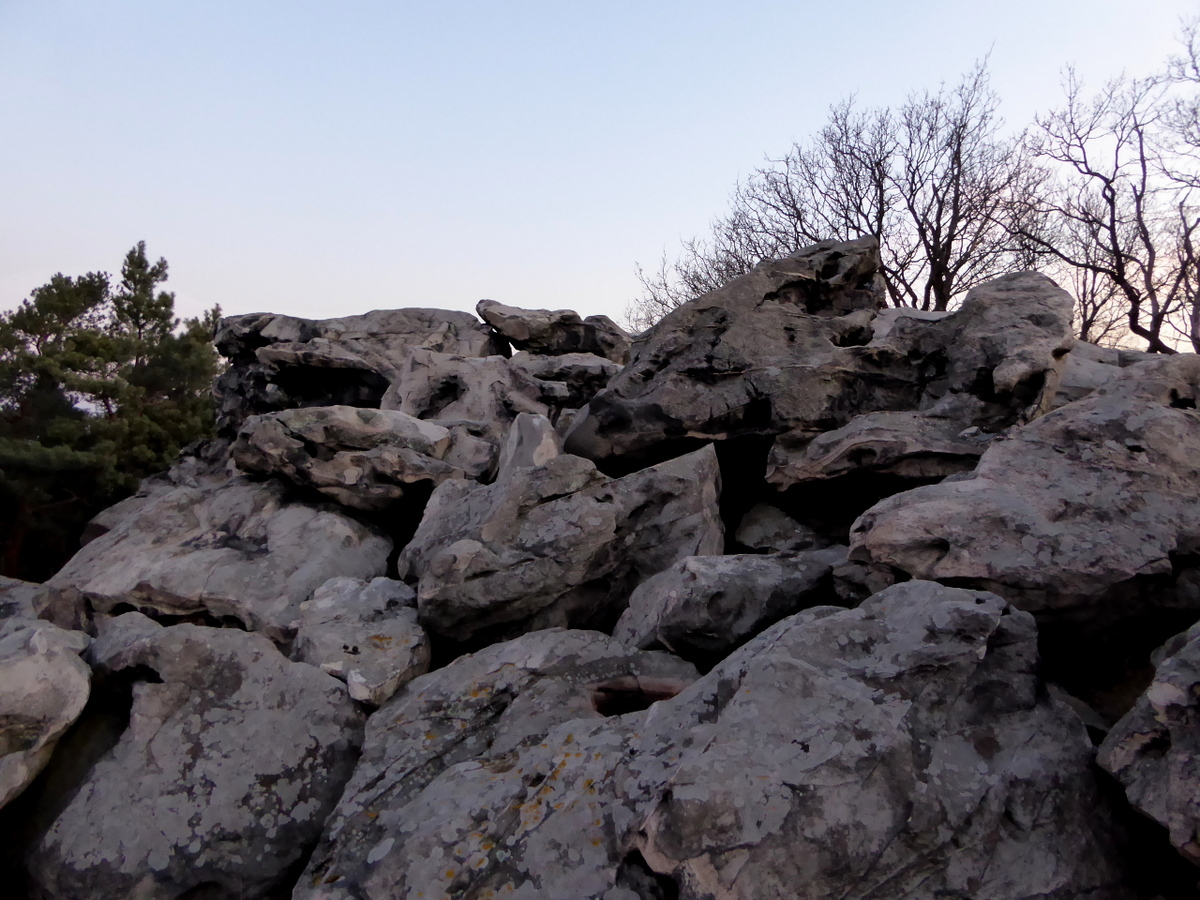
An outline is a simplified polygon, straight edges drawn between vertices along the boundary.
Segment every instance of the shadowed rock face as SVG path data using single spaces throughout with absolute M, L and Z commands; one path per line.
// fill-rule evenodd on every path
M 82 900 L 118 897 L 178 897 L 208 889 L 210 896 L 257 898 L 276 897 L 281 884 L 315 841 L 353 768 L 362 734 L 362 720 L 341 683 L 311 666 L 288 662 L 264 637 L 233 630 L 180 625 L 164 628 L 133 612 L 108 623 L 92 654 L 101 672 L 139 672 L 128 729 L 111 752 L 101 759 L 30 855 L 30 871 L 41 897 Z
M 585 632 L 538 632 L 481 652 L 417 681 L 370 722 L 362 762 L 294 896 L 303 900 L 368 900 L 417 896 L 607 898 L 655 895 L 622 893 L 639 871 L 652 885 L 654 873 L 684 898 L 724 898 L 866 896 L 883 883 L 890 897 L 1130 897 L 1116 853 L 1118 834 L 1099 805 L 1083 723 L 1037 688 L 1033 622 L 992 595 L 911 582 L 878 595 L 858 610 L 814 609 L 784 620 L 687 688 L 688 675 L 657 654 L 618 655 L 605 637 Z M 643 700 L 605 718 L 596 700 L 606 684 L 640 691 Z
M 477 312 L 484 320 L 519 350 L 554 356 L 565 354 L 595 354 L 623 365 L 629 358 L 630 337 L 607 316 L 590 316 L 584 319 L 572 310 L 529 310 L 508 306 L 489 300 L 482 300 L 476 305 Z

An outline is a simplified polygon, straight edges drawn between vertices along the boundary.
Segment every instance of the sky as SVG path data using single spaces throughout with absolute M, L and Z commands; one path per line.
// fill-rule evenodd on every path
M 639 291 L 636 264 L 651 268 L 722 213 L 738 180 L 820 128 L 830 105 L 851 94 L 865 106 L 898 104 L 911 92 L 954 82 L 985 54 L 1007 123 L 1018 128 L 1059 102 L 1062 71 L 1070 64 L 1088 84 L 1154 70 L 1175 50 L 1180 20 L 1200 14 L 1199 0 L 918 0 L 679 2 L 672 0 L 441 0 L 437 2 L 212 0 L 0 0 L 0 309 L 12 308 L 55 273 L 118 272 L 125 251 L 143 239 L 152 258 L 167 257 L 179 313 L 192 316 L 219 303 L 226 314 L 266 311 L 321 318 L 410 305 L 470 310 L 481 297 L 532 308 L 568 308 L 620 318 Z

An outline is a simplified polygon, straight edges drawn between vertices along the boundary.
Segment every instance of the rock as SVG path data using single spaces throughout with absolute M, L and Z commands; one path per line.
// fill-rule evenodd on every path
M 870 238 L 843 244 L 823 242 L 784 260 L 766 261 L 746 275 L 671 312 L 643 336 L 630 363 L 578 415 L 564 443 L 568 452 L 599 460 L 616 456 L 633 462 L 662 456 L 699 439 L 763 438 L 789 432 L 793 451 L 800 450 L 802 440 L 848 424 L 854 416 L 876 412 L 932 409 L 961 421 L 960 431 L 971 426 L 996 431 L 1045 411 L 1054 392 L 1062 357 L 1071 348 L 1071 298 L 1052 281 L 1034 272 L 1003 276 L 973 289 L 957 312 L 937 320 L 898 317 L 883 338 L 871 339 L 879 296 L 872 288 L 878 248 Z
M 481 300 L 476 307 L 477 313 L 519 350 L 552 355 L 575 353 L 591 353 L 610 359 L 619 364 L 624 364 L 628 358 L 630 343 L 629 336 L 607 316 L 590 316 L 583 320 L 572 310 L 527 310 L 504 305 L 490 300 Z
M 1171 844 L 1192 863 L 1200 866 L 1200 773 L 1197 757 L 1200 746 L 1200 718 L 1196 715 L 1200 693 L 1200 629 L 1194 628 L 1183 636 L 1182 645 L 1159 663 L 1151 684 L 1131 709 L 1110 731 L 1101 746 L 1097 762 L 1121 783 L 1132 806 L 1167 829 Z
M 278 896 L 289 874 L 315 843 L 353 768 L 362 735 L 363 719 L 339 682 L 311 666 L 288 662 L 264 637 L 235 630 L 182 625 L 164 628 L 134 612 L 110 621 L 94 647 L 93 658 L 101 673 L 128 673 L 136 678 L 129 726 L 113 749 L 97 764 L 29 856 L 30 874 L 39 896 L 52 900 L 125 897 L 231 896 L 257 899 Z
M 35 607 L 35 600 L 43 590 L 42 585 L 3 576 L 0 576 L 0 621 L 12 618 L 23 618 L 30 619 L 37 618 L 37 611 Z
M 562 453 L 561 440 L 549 420 L 544 416 L 520 413 L 513 422 L 499 460 L 496 481 L 504 481 L 512 478 L 519 469 L 544 465 Z
M 521 412 L 546 416 L 549 410 L 539 401 L 540 391 L 535 380 L 503 357 L 470 358 L 426 351 L 412 351 L 382 400 L 382 409 L 400 411 L 420 419 L 438 423 L 450 429 L 454 442 L 444 458 L 474 478 L 487 478 L 493 473 L 497 456 L 513 420 Z
M 1081 722 L 1039 685 L 1034 623 L 995 596 L 911 582 L 892 588 L 855 610 L 811 609 L 782 621 L 677 695 L 684 673 L 646 670 L 650 654 L 610 662 L 586 634 L 542 632 L 489 648 L 414 683 L 371 720 L 361 763 L 294 895 L 297 900 L 376 900 L 387 897 L 633 898 L 638 897 L 722 898 L 871 896 L 918 900 L 934 896 L 986 897 L 1004 900 L 1042 896 L 1132 900 L 1119 857 L 1119 836 L 1090 771 L 1092 750 Z M 597 702 L 605 676 L 640 702 Z
M 925 483 L 972 470 L 993 436 L 957 417 L 942 417 L 926 412 L 903 411 L 870 413 L 855 417 L 846 425 L 813 437 L 805 433 L 800 436 L 799 447 L 793 447 L 787 434 L 778 438 L 771 449 L 767 470 L 767 481 L 780 488 L 866 472 L 896 476 L 917 483 Z
M 645 649 L 662 647 L 696 664 L 709 667 L 773 623 L 804 608 L 836 602 L 830 577 L 834 568 L 847 560 L 844 546 L 785 555 L 729 555 L 685 558 L 639 585 L 630 596 L 629 603 L 612 635 L 627 646 Z
M 232 449 L 233 459 L 242 471 L 265 476 L 279 475 L 300 486 L 311 487 L 343 506 L 370 512 L 385 510 L 404 500 L 416 484 L 425 488 L 416 495 L 423 503 L 432 487 L 444 480 L 463 477 L 463 471 L 443 460 L 451 446 L 450 430 L 397 411 L 335 406 L 288 410 L 247 418 Z
M 302 601 L 317 587 L 336 576 L 370 578 L 383 574 L 392 542 L 377 530 L 347 517 L 330 507 L 287 502 L 287 491 L 279 482 L 253 483 L 237 477 L 224 483 L 195 488 L 152 486 L 107 533 L 85 546 L 46 584 L 54 589 L 73 588 L 88 594 L 101 612 L 129 607 L 174 616 L 206 615 L 211 618 L 233 617 L 245 627 L 261 631 L 285 645 L 290 640 Z
M 1187 561 L 1200 547 L 1200 415 L 1194 409 L 1200 390 L 1200 358 L 1179 356 L 1132 366 L 1089 396 L 1053 412 L 989 445 L 973 473 L 889 497 L 866 512 L 853 527 L 851 555 L 855 560 L 894 568 L 914 578 L 941 580 L 988 589 L 1043 617 L 1104 624 L 1163 605 L 1200 610 L 1200 593 L 1174 570 L 1173 564 L 1186 571 Z
M 36 619 L 13 617 L 0 622 L 0 809 L 20 794 L 47 764 L 60 737 L 82 712 L 90 694 L 90 669 L 78 656 L 90 644 L 87 635 L 74 631 L 67 631 Z
M 541 400 L 549 407 L 557 409 L 576 409 L 586 404 L 621 371 L 622 366 L 603 357 L 592 353 L 572 353 L 555 356 L 534 355 L 527 351 L 519 351 L 510 360 L 511 364 L 519 367 L 537 380 L 542 392 Z
M 1087 395 L 1119 373 L 1121 368 L 1151 359 L 1153 354 L 1102 347 L 1082 341 L 1077 341 L 1065 359 L 1062 374 L 1053 402 L 1053 407 L 1057 408 Z
M 723 529 L 718 515 L 719 471 L 714 450 L 707 448 L 615 480 L 602 474 L 588 461 L 568 454 L 489 486 L 447 481 L 434 490 L 418 530 L 397 561 L 401 577 L 416 584 L 422 624 L 436 632 L 463 642 L 482 632 L 509 634 L 556 625 L 612 627 L 634 585 L 687 556 L 719 553 L 723 545 Z
M 300 605 L 300 615 L 292 658 L 316 666 L 346 683 L 351 697 L 374 706 L 380 706 L 405 684 L 428 671 L 430 656 L 429 640 L 417 622 L 414 591 L 402 582 L 377 577 L 369 582 L 339 576 L 325 583 Z
M 910 307 L 888 307 L 878 311 L 872 322 L 873 340 L 879 340 L 887 336 L 899 320 L 903 318 L 910 318 L 925 321 L 936 321 L 951 315 L 951 311 L 922 310 Z
M 777 507 L 766 504 L 756 504 L 742 518 L 735 534 L 735 540 L 744 547 L 761 552 L 791 552 L 824 547 L 827 542 L 813 530 L 793 519 Z
M 231 361 L 231 367 L 217 379 L 214 391 L 220 432 L 232 438 L 247 416 L 296 407 L 345 405 L 376 408 L 406 354 L 417 348 L 466 356 L 484 356 L 504 350 L 481 322 L 468 313 L 428 309 L 377 310 L 364 315 L 322 320 L 309 320 L 274 314 L 249 314 L 223 319 L 214 339 L 219 352 Z
M 524 764 L 548 732 L 563 723 L 578 723 L 582 730 L 609 722 L 604 713 L 626 704 L 638 708 L 679 692 L 697 677 L 693 667 L 664 653 L 631 652 L 598 632 L 551 630 L 536 632 L 459 659 L 413 683 L 369 720 L 362 758 L 293 896 L 297 900 L 442 896 L 457 890 L 470 897 L 484 897 L 489 886 L 500 896 L 505 880 L 526 888 L 525 896 L 580 898 L 590 896 L 562 878 L 558 860 L 574 855 L 585 864 L 619 838 L 611 830 L 580 821 L 578 810 L 553 811 L 560 790 L 554 773 Z M 563 844 L 537 826 L 547 817 L 571 817 L 573 827 L 560 836 L 572 840 L 587 825 L 588 839 Z M 609 791 L 609 786 L 599 777 L 592 792 L 598 802 Z M 548 878 L 535 894 L 529 880 L 544 874 Z M 511 874 L 504 872 L 506 859 L 514 864 Z

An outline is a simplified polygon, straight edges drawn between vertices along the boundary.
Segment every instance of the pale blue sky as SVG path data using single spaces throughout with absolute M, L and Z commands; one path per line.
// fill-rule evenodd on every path
M 954 80 L 987 51 L 1007 122 L 1017 127 L 1058 101 L 1060 70 L 1071 63 L 1093 84 L 1122 71 L 1147 72 L 1174 50 L 1179 18 L 1200 12 L 1197 0 L 1011 0 L 825 3 L 746 0 L 740 2 L 444 0 L 440 2 L 192 0 L 0 0 L 0 308 L 13 306 L 56 271 L 116 270 L 124 251 L 139 239 L 168 260 L 181 312 L 192 314 L 217 302 L 229 313 L 270 310 L 320 318 L 400 305 L 470 309 L 482 296 L 517 305 L 564 307 L 619 316 L 638 290 L 634 262 L 651 265 L 721 212 L 736 181 L 821 125 L 828 105 L 853 92 L 866 104 L 898 102 L 910 91 Z

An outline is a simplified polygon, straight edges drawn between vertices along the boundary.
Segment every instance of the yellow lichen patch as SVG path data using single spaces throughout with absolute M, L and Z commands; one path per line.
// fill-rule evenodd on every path
M 368 640 L 378 649 L 389 649 L 394 643 L 394 638 L 380 633 L 375 635 L 369 635 Z

